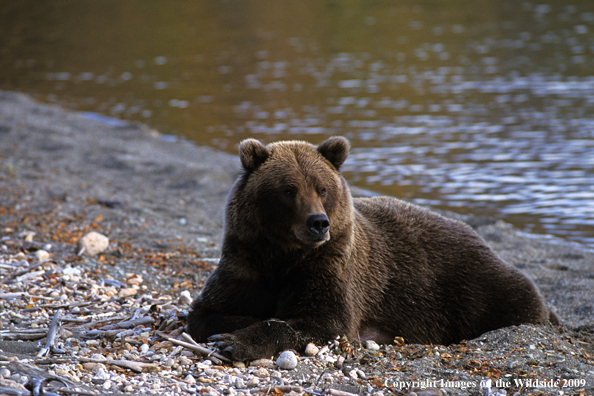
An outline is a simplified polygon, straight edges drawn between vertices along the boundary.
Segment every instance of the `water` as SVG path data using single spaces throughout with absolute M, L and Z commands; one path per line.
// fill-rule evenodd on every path
M 439 0 L 351 2 L 331 1 L 218 0 L 155 2 L 142 0 L 87 2 L 56 1 L 44 3 L 28 0 L 5 4 L 0 11 L 0 88 L 27 92 L 43 100 L 79 110 L 96 112 L 115 118 L 144 121 L 165 133 L 184 136 L 199 143 L 234 152 L 240 139 L 252 136 L 267 142 L 283 139 L 300 139 L 317 142 L 337 133 L 349 137 L 354 148 L 343 169 L 351 184 L 437 208 L 500 218 L 528 232 L 552 235 L 594 247 L 594 2 L 587 0 L 522 2 L 504 1 L 444 2 Z

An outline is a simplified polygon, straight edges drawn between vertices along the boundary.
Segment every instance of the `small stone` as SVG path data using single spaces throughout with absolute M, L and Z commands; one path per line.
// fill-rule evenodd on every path
M 0 368 L 0 376 L 6 379 L 9 379 L 11 375 L 11 374 L 10 370 L 6 368 L 2 368 L 1 370 Z
M 79 276 L 82 274 L 82 270 L 80 268 L 76 267 L 67 267 L 62 270 L 63 275 L 68 275 Z M 74 307 L 77 308 L 79 307 Z
M 35 252 L 35 255 L 36 259 L 40 262 L 49 259 L 50 255 L 48 252 L 42 249 L 40 249 Z
M 189 291 L 185 290 L 180 293 L 179 302 L 181 304 L 186 304 L 188 305 L 192 303 L 192 299 Z
M 196 381 L 193 375 L 189 374 L 184 378 L 184 381 L 191 384 L 195 384 L 196 382 Z
M 260 382 L 258 378 L 254 376 L 250 378 L 246 384 L 246 385 L 248 388 L 252 388 L 258 386 Z
M 245 381 L 241 378 L 237 378 L 235 382 L 235 387 L 238 389 L 242 389 L 246 388 L 246 386 Z
M 366 349 L 373 350 L 371 351 L 376 351 L 380 349 L 380 347 L 375 341 L 371 340 L 367 340 L 366 342 L 365 340 L 365 345 Z
M 345 357 L 341 355 L 339 355 L 335 363 L 336 368 L 341 369 L 342 369 L 343 366 L 345 361 Z
M 132 296 L 137 294 L 138 292 L 138 290 L 134 288 L 127 288 L 120 290 L 118 294 L 118 298 L 122 298 Z
M 85 235 L 79 242 L 79 248 L 78 255 L 94 256 L 105 251 L 109 245 L 109 239 L 105 236 L 99 233 L 93 231 Z
M 358 379 L 357 370 L 355 369 L 349 371 L 348 375 L 351 379 L 356 380 Z
M 105 390 L 109 390 L 111 388 L 112 384 L 113 384 L 111 380 L 107 380 L 103 383 L 102 388 Z
M 253 375 L 260 377 L 265 377 L 269 376 L 269 373 L 267 369 L 263 368 L 259 368 L 253 372 Z
M 22 260 L 26 259 L 26 255 L 22 252 L 18 252 L 14 257 L 16 260 Z M 28 263 L 26 261 L 24 264 L 19 262 L 19 265 L 24 266 L 28 265 Z
M 274 362 L 270 359 L 262 358 L 264 359 L 257 359 L 250 362 L 249 365 L 255 367 L 263 367 L 270 368 L 274 367 Z
M 246 367 L 245 362 L 241 361 L 234 361 L 233 363 L 233 367 L 238 368 L 244 368 Z
M 107 371 L 107 367 L 102 363 L 95 363 L 95 367 L 91 370 L 90 371 L 95 374 L 98 372 L 96 371 L 102 370 Z
M 102 368 L 100 368 L 96 373 L 94 377 L 91 380 L 92 383 L 99 385 L 104 384 L 110 377 L 109 373 L 108 373 Z
M 295 368 L 296 368 L 298 361 L 297 357 L 294 352 L 290 351 L 285 351 L 280 354 L 276 361 L 276 364 L 279 368 L 287 370 L 291 370 Z
M 143 344 L 140 348 L 140 353 L 142 354 L 146 354 L 148 352 L 149 348 L 150 348 L 148 344 Z
M 305 350 L 304 352 L 306 356 L 314 356 L 318 354 L 319 350 L 319 348 L 315 345 L 313 343 L 309 343 L 305 348 Z
M 441 389 L 433 388 L 426 388 L 424 389 L 413 389 L 409 394 L 409 396 L 414 394 L 417 396 L 445 396 L 445 393 L 440 390 Z

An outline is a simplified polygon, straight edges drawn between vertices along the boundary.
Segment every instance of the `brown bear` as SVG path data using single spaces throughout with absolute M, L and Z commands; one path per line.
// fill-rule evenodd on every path
M 557 322 L 556 316 L 548 309 L 533 282 L 522 273 L 499 258 L 470 226 L 397 199 L 385 197 L 353 199 L 340 169 L 349 152 L 349 142 L 343 137 L 332 137 L 317 146 L 297 141 L 281 142 L 265 145 L 253 139 L 243 140 L 239 148 L 243 172 L 232 188 L 226 205 L 224 237 L 220 262 L 193 303 L 188 318 L 187 330 L 197 342 L 213 341 L 234 360 L 246 360 L 272 356 L 286 349 L 302 350 L 309 342 L 321 344 L 344 334 L 350 339 L 372 339 L 379 343 L 390 343 L 399 335 L 411 343 L 449 344 L 476 337 L 489 330 L 525 323 Z

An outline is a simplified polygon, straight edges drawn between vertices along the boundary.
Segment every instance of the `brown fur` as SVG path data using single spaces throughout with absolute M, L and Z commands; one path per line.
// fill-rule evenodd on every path
M 349 151 L 348 140 L 334 136 L 317 147 L 303 142 L 280 142 L 265 146 L 251 138 L 240 144 L 240 156 L 244 172 L 234 185 L 227 202 L 224 239 L 220 263 L 193 304 L 189 317 L 187 329 L 198 342 L 215 339 L 224 351 L 237 360 L 269 357 L 285 349 L 301 349 L 309 342 L 323 343 L 340 335 L 352 338 L 371 338 L 381 343 L 393 342 L 395 336 L 402 336 L 407 342 L 448 344 L 476 337 L 489 330 L 524 323 L 558 322 L 556 316 L 549 311 L 533 282 L 518 270 L 502 261 L 471 228 L 464 224 L 396 199 L 384 197 L 352 199 L 348 187 L 339 170 Z

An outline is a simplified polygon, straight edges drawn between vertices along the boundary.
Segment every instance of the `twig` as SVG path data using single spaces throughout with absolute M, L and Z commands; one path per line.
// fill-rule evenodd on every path
M 130 320 L 124 321 L 117 323 L 109 325 L 104 326 L 99 329 L 105 331 L 117 329 L 124 329 L 133 328 L 137 326 L 144 325 L 150 325 L 154 323 L 154 317 L 146 316 L 141 318 Z
M 76 307 L 83 307 L 91 305 L 95 303 L 101 299 L 99 298 L 98 298 L 91 299 L 93 300 L 74 303 L 62 304 L 57 305 L 53 304 L 47 304 L 39 305 L 43 308 L 49 308 L 58 309 L 62 308 L 65 309 L 70 309 Z M 35 297 L 42 298 L 42 297 L 35 296 Z M 83 314 L 87 314 L 85 313 L 80 313 Z
M 129 316 L 116 316 L 112 317 L 108 317 L 99 319 L 86 323 L 73 327 L 73 329 L 80 330 L 88 329 L 91 327 L 97 326 L 101 324 L 106 322 L 121 321 L 129 318 L 127 317 Z
M 303 388 L 299 386 L 283 385 L 275 385 L 277 386 L 271 385 L 273 386 L 268 386 L 256 388 L 251 389 L 249 393 L 264 392 L 267 394 L 272 392 L 276 389 L 284 393 L 289 393 L 292 391 L 299 393 L 303 393 Z M 352 396 L 356 396 L 358 395 L 348 394 Z
M 27 267 L 21 270 L 16 271 L 12 273 L 0 282 L 0 284 L 3 284 L 9 280 L 11 280 L 30 271 L 43 265 L 50 261 L 51 261 L 51 259 L 47 259 L 38 263 L 30 265 Z
M 88 358 L 79 358 L 79 362 L 88 362 L 108 364 L 116 365 L 120 367 L 127 368 L 137 373 L 158 371 L 160 369 L 156 364 L 125 360 L 118 360 L 108 359 L 104 360 Z
M 44 274 L 45 274 L 45 270 L 40 270 L 38 271 L 30 272 L 22 275 L 15 278 L 15 281 L 20 282 L 22 282 L 36 279 Z
M 60 328 L 60 320 L 63 311 L 60 309 L 56 311 L 48 329 L 46 343 L 45 347 L 41 349 L 37 355 L 37 359 L 46 356 L 54 346 L 55 340 Z
M 195 345 L 199 345 L 190 335 L 184 332 L 181 335 L 185 340 L 191 344 Z
M 11 292 L 9 293 L 0 293 L 0 299 L 20 298 L 24 297 L 31 298 L 37 298 L 43 300 L 54 300 L 57 298 L 42 296 L 32 295 L 27 292 Z
M 358 395 L 349 392 L 333 389 L 328 389 L 326 393 L 332 396 L 356 396 Z
M 0 339 L 4 340 L 19 341 L 32 341 L 37 340 L 43 338 L 47 335 L 47 332 L 21 332 L 13 333 L 15 332 L 7 333 L 0 333 Z
M 32 393 L 28 390 L 21 390 L 7 387 L 3 386 L 0 386 L 0 394 L 2 395 L 15 396 L 28 396 Z
M 213 350 L 201 346 L 197 344 L 193 344 L 176 339 L 164 334 L 165 333 L 157 332 L 156 333 L 158 336 L 167 340 L 175 344 L 180 345 L 188 349 L 193 350 L 205 355 L 210 359 L 213 357 L 220 361 L 217 362 L 213 361 L 213 363 L 218 364 L 222 361 L 230 363 L 233 361 Z

